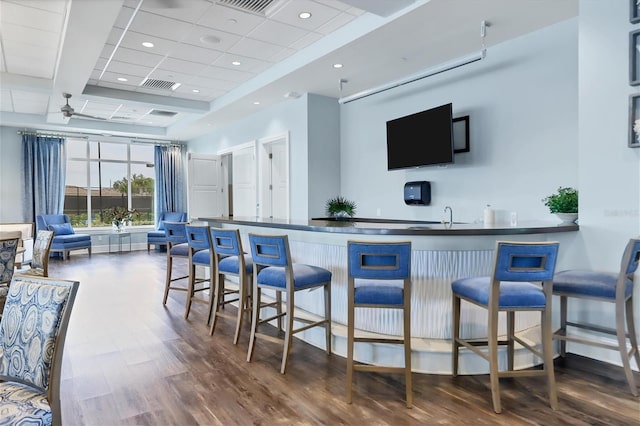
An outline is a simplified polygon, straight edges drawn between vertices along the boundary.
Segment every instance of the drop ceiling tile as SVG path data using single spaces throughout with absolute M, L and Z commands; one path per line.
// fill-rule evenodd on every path
M 301 28 L 311 31 L 315 30 L 342 12 L 338 10 L 309 0 L 297 0 L 288 3 L 283 7 L 270 16 L 271 19 Z M 313 15 L 307 19 L 300 19 L 297 15 L 301 12 L 309 12 Z
M 12 96 L 14 112 L 18 113 L 33 114 L 46 114 L 49 100 L 49 95 L 40 93 L 28 92 L 20 92 L 16 91 Z
M 208 78 L 212 78 L 218 80 L 225 80 L 223 81 L 238 83 L 246 81 L 251 78 L 255 75 L 252 73 L 215 66 L 210 66 L 203 72 L 199 75 Z M 191 84 L 194 84 L 193 81 L 192 79 Z
M 128 31 L 125 35 L 120 46 L 136 50 L 142 49 L 142 43 L 148 41 L 153 43 L 154 47 L 150 53 L 165 56 L 174 50 L 178 45 L 178 43 L 174 41 L 159 37 L 155 37 L 139 33 L 132 31 Z
M 24 23 L 25 27 L 38 29 L 55 33 L 60 33 L 64 22 L 64 14 L 54 13 L 46 10 L 29 7 L 27 2 L 15 3 L 8 3 L 4 2 L 2 5 L 2 14 L 0 17 L 0 21 L 4 26 L 4 23 Z
M 192 24 L 177 20 L 149 13 L 140 10 L 136 15 L 129 29 L 135 32 L 169 39 L 179 41 L 188 33 L 192 26 Z
M 288 48 L 283 48 L 269 59 L 270 61 L 275 63 L 279 62 L 296 53 L 296 50 Z
M 67 0 L 3 0 L 3 2 L 20 4 L 28 6 L 37 9 L 39 9 L 59 14 L 64 14 L 67 3 Z
M 116 82 L 112 81 L 114 80 L 100 80 L 97 85 L 101 87 L 104 87 L 117 89 L 131 91 L 133 86 L 129 85 L 125 85 L 124 83 Z
M 324 36 L 316 32 L 307 32 L 306 35 L 290 45 L 289 47 L 296 50 L 301 50 L 306 47 L 314 43 L 319 40 Z
M 280 22 L 267 20 L 252 31 L 247 36 L 251 38 L 286 47 L 303 37 L 308 31 L 304 30 L 300 28 L 285 24 Z
M 244 38 L 227 51 L 233 54 L 237 54 L 242 56 L 251 57 L 263 60 L 268 60 L 283 49 L 282 47 L 274 44 L 259 41 L 254 39 Z
M 232 82 L 227 80 L 223 80 L 213 77 L 213 73 L 205 73 L 204 75 L 195 77 L 189 82 L 189 85 L 200 88 L 205 88 L 218 90 L 226 92 L 231 90 L 236 87 L 236 84 Z
M 157 7 L 166 4 L 166 0 L 145 0 L 142 5 L 141 9 L 145 12 L 190 23 L 195 23 L 204 14 L 213 7 L 212 2 L 205 0 L 194 0 L 182 1 L 179 3 L 181 7 Z
M 188 83 L 193 77 L 192 75 L 188 74 L 184 74 L 176 71 L 172 71 L 159 68 L 150 73 L 149 78 L 168 81 L 174 82 L 178 82 L 182 84 Z
M 264 70 L 273 65 L 271 62 L 269 62 L 243 56 L 231 54 L 222 54 L 212 65 L 217 67 L 226 68 L 234 71 L 247 72 L 254 74 Z M 232 64 L 235 60 L 241 63 L 237 66 Z
M 258 16 L 218 4 L 211 8 L 198 20 L 198 25 L 216 29 L 230 33 L 242 36 L 250 32 L 261 23 L 265 21 L 264 17 Z
M 174 91 L 174 96 L 175 96 L 187 99 L 211 101 L 217 97 L 224 95 L 227 91 L 207 88 L 200 86 L 188 85 L 183 85 Z M 194 89 L 200 91 L 197 93 L 193 92 Z
M 213 49 L 200 47 L 189 44 L 182 43 L 171 53 L 170 57 L 177 59 L 204 64 L 210 64 L 217 60 L 223 53 L 223 52 Z
M 345 11 L 351 8 L 351 6 L 339 0 L 325 0 L 317 1 L 319 0 L 314 0 L 314 2 L 323 4 L 323 5 L 337 9 L 343 11 Z
M 114 49 L 115 49 L 115 45 L 109 44 L 105 44 L 105 45 L 100 55 L 100 58 L 103 58 L 108 59 L 111 55 Z
M 319 27 L 316 31 L 323 34 L 323 35 L 327 35 L 337 30 L 355 19 L 354 16 L 347 13 L 341 13 L 323 25 Z
M 32 45 L 52 49 L 57 49 L 59 38 L 58 33 L 31 28 L 26 27 L 9 23 L 2 23 L 2 36 L 3 42 L 8 41 L 18 41 L 28 45 Z
M 157 68 L 169 71 L 174 71 L 185 75 L 189 75 L 198 74 L 205 69 L 207 65 L 199 63 L 190 62 L 178 59 L 171 58 L 167 58 L 161 62 Z
M 145 51 L 120 47 L 116 52 L 113 58 L 114 61 L 116 61 L 148 67 L 154 68 L 163 60 L 164 56 L 151 53 Z
M 122 8 L 114 24 L 114 27 L 121 29 L 122 29 L 126 28 L 135 10 L 135 8 L 123 7 Z
M 120 38 L 124 32 L 124 28 L 115 28 L 114 26 L 110 32 L 107 41 L 108 44 L 117 45 L 120 39 Z
M 153 67 L 148 67 L 112 60 L 108 66 L 107 69 L 109 73 L 117 74 L 128 79 L 130 75 L 144 78 L 153 70 Z
M 116 84 L 119 89 L 131 90 L 132 86 L 135 87 L 139 85 L 142 81 L 144 77 L 129 75 L 123 76 L 122 74 L 114 73 L 106 71 L 100 80 L 101 84 L 100 85 L 104 85 L 107 87 L 113 87 L 111 86 L 106 86 L 106 83 L 112 84 Z M 124 77 L 129 80 L 126 82 L 121 82 L 116 79 L 119 77 Z
M 203 26 L 195 25 L 190 30 L 186 37 L 182 39 L 182 42 L 201 47 L 215 49 L 221 51 L 226 51 L 242 39 L 237 35 L 209 28 Z M 221 42 L 214 44 L 207 44 L 202 42 L 201 38 L 205 36 L 216 36 Z

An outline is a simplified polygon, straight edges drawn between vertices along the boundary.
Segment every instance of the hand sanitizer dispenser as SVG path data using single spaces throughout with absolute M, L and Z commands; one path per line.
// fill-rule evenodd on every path
M 410 205 L 429 205 L 431 200 L 431 193 L 430 182 L 426 181 L 414 181 L 412 182 L 407 182 L 404 187 L 404 198 L 405 204 Z

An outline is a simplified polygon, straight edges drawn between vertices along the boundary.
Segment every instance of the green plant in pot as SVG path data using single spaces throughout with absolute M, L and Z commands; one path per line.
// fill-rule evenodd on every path
M 326 203 L 326 212 L 328 216 L 338 219 L 349 219 L 355 215 L 356 207 L 356 203 L 345 198 L 340 196 L 336 196 L 338 197 L 330 198 Z
M 542 200 L 549 209 L 551 213 L 556 214 L 561 219 L 563 223 L 572 223 L 576 221 L 578 217 L 578 192 L 576 189 L 569 187 L 559 187 L 556 193 L 548 196 Z

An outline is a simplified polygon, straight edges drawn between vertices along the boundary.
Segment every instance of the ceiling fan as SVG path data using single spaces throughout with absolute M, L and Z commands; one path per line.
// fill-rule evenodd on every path
M 66 104 L 61 107 L 61 111 L 64 117 L 69 118 L 73 116 L 87 118 L 97 120 L 106 120 L 106 118 L 98 117 L 80 113 L 75 112 L 73 108 L 69 104 L 69 99 L 73 96 L 68 93 L 63 93 L 63 96 L 66 100 Z

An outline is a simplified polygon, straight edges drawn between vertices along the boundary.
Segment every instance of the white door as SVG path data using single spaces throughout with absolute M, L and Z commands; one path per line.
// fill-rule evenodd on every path
M 188 213 L 191 220 L 199 218 L 218 217 L 222 215 L 223 211 L 221 199 L 221 165 L 220 156 L 214 155 L 188 153 Z
M 232 160 L 233 212 L 234 217 L 257 217 L 256 174 L 255 147 L 253 143 L 249 146 L 236 150 L 232 151 Z
M 289 219 L 289 172 L 288 149 L 288 136 L 287 134 L 274 137 L 261 139 L 259 142 L 260 152 L 259 191 L 260 203 L 260 217 L 282 219 Z

